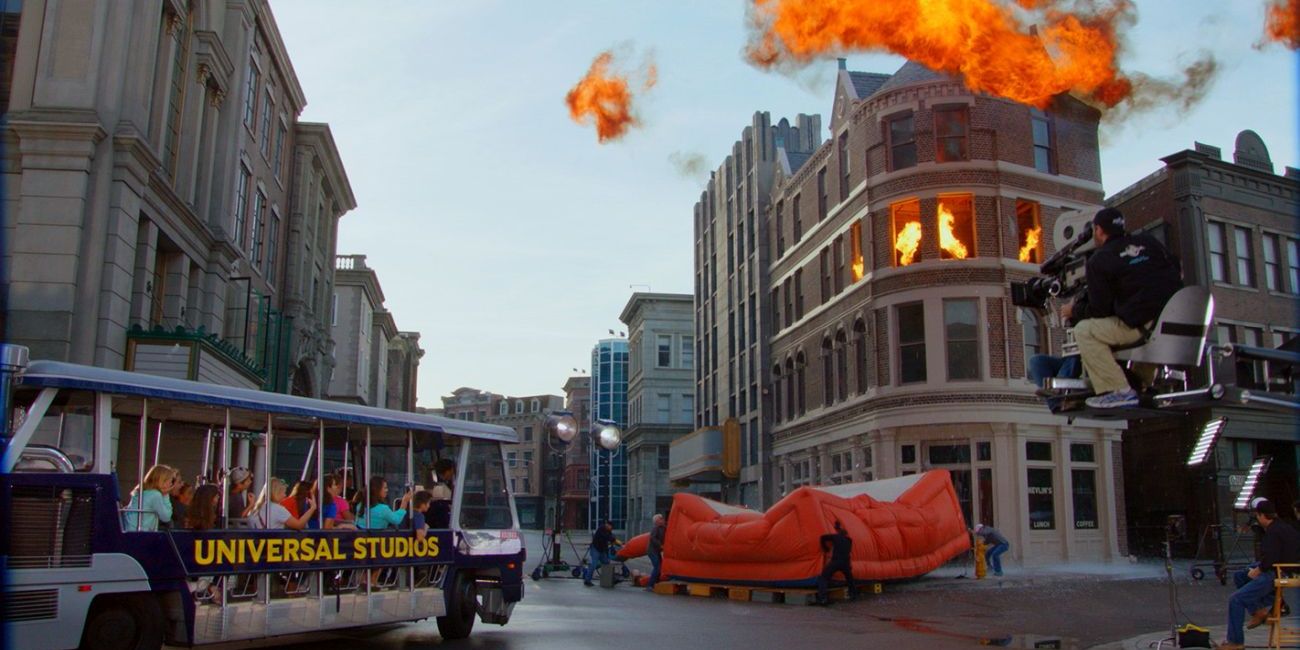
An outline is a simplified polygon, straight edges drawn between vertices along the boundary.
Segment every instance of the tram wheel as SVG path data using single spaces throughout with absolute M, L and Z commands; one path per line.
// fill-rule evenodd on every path
M 150 595 L 125 595 L 97 599 L 92 605 L 83 634 L 80 649 L 85 650 L 156 650 L 162 647 L 164 614 L 156 599 Z
M 436 619 L 438 629 L 442 638 L 450 640 L 467 638 L 473 629 L 477 611 L 476 585 L 473 576 L 465 573 L 458 573 L 453 587 L 447 597 L 447 614 Z

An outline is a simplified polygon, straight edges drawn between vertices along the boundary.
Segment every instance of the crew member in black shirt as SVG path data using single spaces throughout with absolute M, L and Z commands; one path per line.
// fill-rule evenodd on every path
M 1099 247 L 1088 260 L 1086 267 L 1087 302 L 1067 304 L 1060 309 L 1063 320 L 1077 322 L 1073 330 L 1083 364 L 1096 396 L 1085 400 L 1088 406 L 1094 408 L 1113 408 L 1135 406 L 1139 403 L 1137 392 L 1130 387 L 1122 369 L 1114 358 L 1112 348 L 1138 343 L 1146 336 L 1166 303 L 1182 286 L 1178 267 L 1157 239 L 1147 234 L 1126 234 L 1123 214 L 1115 208 L 1103 208 L 1092 220 L 1093 237 Z
M 616 545 L 617 541 L 613 533 L 613 521 L 606 520 L 593 534 L 592 541 L 588 551 L 588 564 L 583 574 L 584 585 L 593 587 L 592 578 L 593 573 L 609 561 L 609 548 L 612 543 Z
M 1255 517 L 1265 530 L 1260 549 L 1260 562 L 1249 569 L 1236 572 L 1233 579 L 1238 589 L 1230 596 L 1228 617 L 1227 640 L 1217 646 L 1221 650 L 1240 650 L 1244 648 L 1244 636 L 1243 625 L 1246 613 L 1251 613 L 1251 627 L 1258 626 L 1266 620 L 1273 601 L 1274 581 L 1276 577 L 1275 564 L 1300 563 L 1300 532 L 1285 523 L 1280 523 L 1274 506 L 1270 501 L 1264 500 L 1255 504 Z
M 851 560 L 852 540 L 842 526 L 840 521 L 836 520 L 833 525 L 835 532 L 821 536 L 820 543 L 823 553 L 829 556 L 817 581 L 817 595 L 815 604 L 824 606 L 829 604 L 828 589 L 830 580 L 837 572 L 842 574 L 848 586 L 849 600 L 856 600 L 857 593 L 852 572 Z

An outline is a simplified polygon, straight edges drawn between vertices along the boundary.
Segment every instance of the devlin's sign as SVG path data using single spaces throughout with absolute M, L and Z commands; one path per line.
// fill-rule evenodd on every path
M 430 532 L 423 540 L 417 539 L 408 531 L 278 531 L 231 530 L 195 532 L 174 531 L 172 537 L 189 573 L 215 573 L 324 568 L 355 566 L 397 566 L 451 561 L 451 540 L 449 531 Z

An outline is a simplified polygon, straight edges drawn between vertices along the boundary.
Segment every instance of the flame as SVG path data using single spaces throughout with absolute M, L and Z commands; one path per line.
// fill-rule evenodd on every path
M 1020 0 L 1018 4 L 1037 24 L 1037 33 L 1026 26 L 1010 6 L 991 0 L 754 0 L 750 20 L 757 32 L 748 49 L 749 60 L 765 68 L 784 63 L 805 64 L 820 56 L 850 50 L 886 51 L 906 57 L 942 73 L 961 76 L 967 87 L 1045 109 L 1057 93 L 1070 92 L 1110 108 L 1132 93 L 1132 83 L 1118 70 L 1118 27 L 1132 19 L 1131 0 L 1111 0 L 1092 14 L 1069 13 L 1055 6 L 1064 0 Z
M 857 281 L 863 278 L 865 273 L 865 266 L 863 258 L 859 255 L 853 262 L 851 266 L 853 281 Z
M 580 124 L 595 123 L 599 142 L 603 143 L 621 137 L 637 122 L 632 110 L 633 94 L 630 89 L 627 75 L 611 71 L 613 52 L 604 51 L 596 57 L 587 73 L 567 94 L 565 100 L 568 106 L 571 119 Z M 646 63 L 642 90 L 648 90 L 657 83 L 657 70 L 653 64 Z
M 1041 227 L 1034 227 L 1026 232 L 1025 243 L 1019 250 L 1019 261 L 1024 262 L 1032 262 L 1031 257 L 1036 255 L 1041 233 Z
M 1300 49 L 1300 0 L 1271 0 L 1266 9 L 1265 38 L 1270 41 L 1279 42 L 1291 49 Z
M 969 255 L 967 248 L 954 234 L 954 225 L 955 217 L 945 204 L 939 203 L 938 211 L 940 230 L 940 248 L 948 253 L 955 259 L 966 259 Z
M 919 248 L 922 232 L 920 221 L 909 221 L 897 232 L 894 249 L 900 254 L 899 261 L 899 266 L 906 266 L 912 263 Z

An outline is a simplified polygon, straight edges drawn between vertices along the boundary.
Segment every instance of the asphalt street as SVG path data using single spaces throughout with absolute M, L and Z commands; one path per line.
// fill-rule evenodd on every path
M 1010 569 L 1003 580 L 960 578 L 962 567 L 946 568 L 919 580 L 886 586 L 884 593 L 827 608 L 735 602 L 719 599 L 655 595 L 623 583 L 612 589 L 583 586 L 580 580 L 554 578 L 537 582 L 528 581 L 525 600 L 517 607 L 510 625 L 499 627 L 478 623 L 469 640 L 443 643 L 432 621 L 349 633 L 345 636 L 289 646 L 300 650 L 360 650 L 438 646 L 524 650 L 548 648 L 586 649 L 723 647 L 756 650 L 817 647 L 966 648 L 983 646 L 1089 648 L 1169 628 L 1168 584 L 1158 563 L 1119 566 Z M 1192 582 L 1184 569 L 1176 573 L 1178 618 L 1206 625 L 1222 625 L 1228 589 L 1212 581 Z M 533 553 L 528 565 L 531 569 L 539 554 Z

